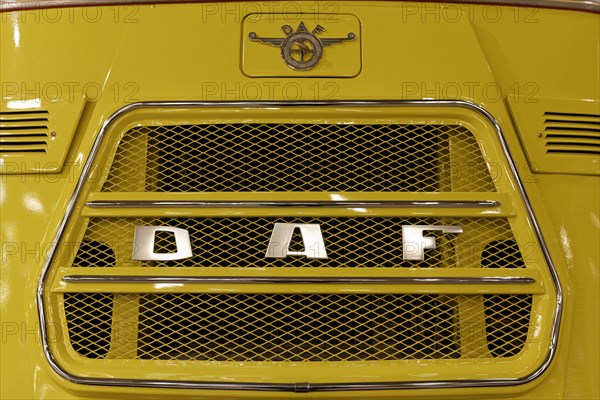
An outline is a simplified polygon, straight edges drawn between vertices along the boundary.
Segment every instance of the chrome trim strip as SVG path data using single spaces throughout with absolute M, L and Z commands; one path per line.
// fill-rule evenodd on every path
M 249 208 L 254 207 L 258 208 L 273 207 L 343 207 L 353 208 L 355 207 L 372 208 L 379 208 L 388 207 L 400 208 L 404 207 L 419 208 L 479 208 L 498 207 L 501 203 L 497 201 L 489 200 L 433 201 L 307 201 L 303 202 L 293 201 L 239 201 L 235 202 L 229 201 L 188 201 L 184 200 L 166 201 L 159 201 L 145 200 L 140 201 L 132 200 L 118 200 L 112 201 L 94 200 L 86 203 L 86 207 L 101 208 L 162 208 L 173 207 L 214 208 L 218 207 L 231 208 Z
M 0 4 L 0 12 L 6 12 L 30 9 L 59 8 L 68 7 L 85 7 L 115 5 L 146 4 L 191 3 L 197 3 L 206 0 L 97 0 L 56 0 L 47 2 L 36 0 L 29 0 L 11 1 L 3 0 Z M 440 2 L 441 3 L 458 3 L 488 5 L 500 5 L 516 7 L 525 7 L 554 8 L 593 12 L 600 13 L 600 3 L 596 0 L 445 0 Z
M 158 283 L 209 284 L 215 283 L 226 284 L 273 284 L 277 283 L 284 284 L 288 283 L 301 284 L 338 284 L 342 283 L 355 284 L 459 284 L 530 284 L 535 282 L 535 278 L 527 277 L 499 277 L 495 276 L 483 277 L 366 277 L 362 278 L 356 277 L 329 278 L 313 277 L 257 277 L 197 276 L 186 276 L 176 277 L 172 276 L 98 275 L 67 275 L 62 278 L 62 282 L 79 283 Z
M 76 384 L 119 386 L 129 387 L 174 388 L 224 390 L 284 391 L 289 392 L 304 391 L 348 391 L 414 389 L 435 388 L 494 387 L 521 385 L 533 381 L 544 373 L 549 367 L 556 353 L 563 307 L 563 292 L 556 268 L 552 260 L 541 230 L 499 124 L 488 111 L 478 105 L 464 100 L 408 100 L 404 101 L 382 100 L 374 101 L 328 101 L 314 102 L 306 101 L 284 102 L 271 101 L 265 102 L 147 102 L 133 103 L 119 109 L 106 120 L 99 131 L 57 231 L 57 235 L 47 255 L 37 288 L 37 303 L 43 351 L 53 370 L 62 378 Z M 479 113 L 489 121 L 495 129 L 528 214 L 527 215 L 540 244 L 545 259 L 549 267 L 556 291 L 557 303 L 552 326 L 551 338 L 546 359 L 539 368 L 529 375 L 519 378 L 476 380 L 389 382 L 366 382 L 362 383 L 344 382 L 313 384 L 296 384 L 254 383 L 239 382 L 235 383 L 190 381 L 140 380 L 109 378 L 88 378 L 76 376 L 62 369 L 50 352 L 45 312 L 44 295 L 44 284 L 49 272 L 56 250 L 57 243 L 60 243 L 84 184 L 92 168 L 93 162 L 101 146 L 106 131 L 118 118 L 131 111 L 142 108 L 195 107 L 225 107 L 246 108 L 269 107 L 293 107 L 295 106 L 327 106 L 340 107 L 347 106 L 362 107 L 375 106 L 406 107 L 460 107 Z

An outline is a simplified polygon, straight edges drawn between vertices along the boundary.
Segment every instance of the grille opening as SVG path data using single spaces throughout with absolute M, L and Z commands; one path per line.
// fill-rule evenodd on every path
M 71 345 L 75 351 L 83 357 L 97 359 L 106 357 L 109 351 L 111 339 L 112 316 L 113 308 L 113 295 L 104 293 L 66 293 L 64 296 L 65 311 L 69 338 Z
M 102 293 L 68 293 L 63 296 L 71 346 L 81 355 L 88 358 L 218 361 L 279 361 L 292 362 L 315 361 L 348 361 L 509 357 L 518 354 L 525 344 L 529 315 L 525 311 L 531 303 L 531 295 L 486 295 L 485 335 L 489 354 L 472 351 L 473 345 L 480 346 L 479 336 L 464 324 L 476 318 L 483 297 L 476 295 L 337 294 L 228 294 L 166 293 L 117 295 Z M 120 315 L 136 315 L 133 320 L 118 320 L 112 305 L 121 296 Z M 472 350 L 463 350 L 462 345 Z
M 115 267 L 116 259 L 114 251 L 110 246 L 105 243 L 98 241 L 88 240 L 90 241 L 83 241 L 80 246 L 73 262 L 73 267 Z
M 484 295 L 484 303 L 487 341 L 489 350 L 494 357 L 507 357 L 517 355 L 522 349 L 526 342 L 529 329 L 530 318 L 532 303 L 532 296 L 524 294 L 516 295 Z M 516 242 L 512 240 L 488 243 L 482 255 L 482 267 L 491 268 L 524 268 L 525 266 Z
M 506 240 L 502 241 L 494 241 L 490 242 L 486 245 L 482 254 L 482 259 L 481 263 L 483 268 L 525 268 L 525 264 L 517 244 L 514 240 Z
M 465 127 L 444 125 L 280 124 L 214 124 L 140 127 L 128 131 L 121 141 L 102 191 L 190 192 L 263 191 L 401 191 L 405 192 L 458 191 L 494 192 L 494 186 L 476 140 Z
M 486 318 L 486 333 L 489 350 L 494 357 L 507 357 L 516 355 L 521 351 L 527 340 L 529 328 L 532 299 L 532 295 L 521 294 L 517 295 L 485 295 L 484 303 Z
M 244 361 L 338 361 L 422 358 L 456 358 L 460 356 L 456 331 L 456 305 L 454 301 L 433 296 L 373 295 L 359 295 L 235 294 L 210 295 L 206 294 L 147 294 L 140 297 L 140 326 L 138 340 L 138 357 L 142 359 L 180 360 Z

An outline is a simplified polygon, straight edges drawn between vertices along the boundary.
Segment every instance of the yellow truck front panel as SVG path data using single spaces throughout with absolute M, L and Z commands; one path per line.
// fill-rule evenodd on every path
M 600 114 L 599 18 L 596 12 L 490 5 L 394 2 L 228 2 L 224 3 L 139 4 L 23 9 L 3 7 L 1 28 L 0 191 L 2 246 L 2 398 L 442 398 L 598 399 L 598 244 L 599 240 L 598 129 Z M 139 227 L 156 228 L 145 256 Z M 292 230 L 287 242 L 275 238 L 282 225 Z M 189 237 L 190 254 L 177 257 Z

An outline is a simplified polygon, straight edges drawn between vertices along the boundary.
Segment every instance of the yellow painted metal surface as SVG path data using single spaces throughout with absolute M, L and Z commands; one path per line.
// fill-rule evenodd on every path
M 600 156 L 598 148 L 600 144 L 600 102 L 589 99 L 573 100 L 540 98 L 537 102 L 524 102 L 522 97 L 518 99 L 511 96 L 509 100 L 510 109 L 515 119 L 523 145 L 526 151 L 530 165 L 535 172 L 546 173 L 564 173 L 600 175 Z
M 10 93 L 16 93 L 26 88 L 20 82 L 10 81 L 3 81 L 2 89 L 5 96 L 0 106 L 0 173 L 9 174 L 38 173 L 38 174 L 59 172 L 62 168 L 73 138 L 76 126 L 82 111 L 84 100 L 80 91 L 73 88 L 70 97 L 63 97 L 62 88 L 52 83 L 43 88 L 37 83 L 32 87 L 33 93 L 41 94 L 43 89 L 45 99 L 36 98 L 11 100 Z
M 308 398 L 449 398 L 598 399 L 598 265 L 599 196 L 597 176 L 543 175 L 532 172 L 505 101 L 511 93 L 527 102 L 543 97 L 596 100 L 600 99 L 598 43 L 599 20 L 596 14 L 564 11 L 490 6 L 465 6 L 417 3 L 340 2 L 324 9 L 325 3 L 293 3 L 302 13 L 355 14 L 361 25 L 362 70 L 356 78 L 256 78 L 245 75 L 241 65 L 243 19 L 258 10 L 244 3 L 119 6 L 2 13 L 0 74 L 3 112 L 11 102 L 37 100 L 40 105 L 50 102 L 49 88 L 61 87 L 61 98 L 84 103 L 81 114 L 61 115 L 61 123 L 77 126 L 61 172 L 18 175 L 19 162 L 10 165 L 12 175 L 0 175 L 0 205 L 2 251 L 0 301 L 2 323 L 1 380 L 2 398 L 224 398 L 290 398 L 299 394 L 96 387 L 71 384 L 54 374 L 44 357 L 40 341 L 35 296 L 41 270 L 91 146 L 105 120 L 118 109 L 134 101 L 179 100 L 222 101 L 372 99 L 455 99 L 471 101 L 487 109 L 501 126 L 545 236 L 564 289 L 565 307 L 557 353 L 549 371 L 531 383 L 514 387 L 302 394 Z M 278 118 L 329 121 L 346 112 L 350 122 L 366 119 L 388 122 L 394 115 L 369 115 L 369 109 L 347 110 L 284 109 Z M 372 380 L 389 373 L 389 365 L 364 363 L 353 366 L 355 379 Z M 275 53 L 256 62 L 256 69 L 270 71 L 283 64 L 275 48 L 253 43 Z M 523 204 L 513 198 L 494 212 L 496 216 L 523 214 Z M 437 119 L 442 124 L 453 118 L 442 110 L 414 114 L 414 121 Z M 299 381 L 284 368 L 263 376 L 263 381 Z M 262 12 L 290 13 L 292 3 L 272 2 Z M 247 118 L 271 119 L 269 114 L 249 109 Z M 222 111 L 217 118 L 239 120 L 236 110 Z M 322 381 L 335 381 L 326 367 L 316 371 Z M 107 173 L 108 164 L 99 164 L 92 184 Z M 137 374 L 124 361 L 116 373 Z M 439 365 L 439 371 L 448 377 L 455 373 L 451 367 Z M 501 179 L 505 191 L 511 191 L 513 183 L 505 177 Z M 531 368 L 531 359 L 522 361 L 523 372 Z M 506 175 L 506 163 L 497 166 L 502 176 Z M 228 366 L 232 375 L 240 374 L 239 368 Z M 540 339 L 550 333 L 541 326 Z M 77 208 L 88 215 L 99 211 Z M 196 374 L 194 367 L 187 367 L 187 375 Z M 484 136 L 477 139 L 490 142 L 495 139 Z M 355 194 L 356 198 L 368 198 L 367 194 Z M 528 231 L 524 224 L 515 229 Z M 415 369 L 413 378 L 422 378 Z M 164 375 L 154 372 L 154 379 Z M 223 379 L 207 375 L 202 378 Z

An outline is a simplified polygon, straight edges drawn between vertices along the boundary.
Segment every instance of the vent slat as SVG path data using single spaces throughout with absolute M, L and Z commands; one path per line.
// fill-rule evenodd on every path
M 34 111 L 24 111 L 4 112 L 0 112 L 0 121 L 11 121 L 26 120 L 47 119 L 49 115 L 49 112 L 44 110 L 36 110 Z
M 545 130 L 552 129 L 583 129 L 595 131 L 600 131 L 600 121 L 596 123 L 585 121 L 552 121 L 554 122 L 547 121 L 545 125 Z
M 48 129 L 49 128 L 45 125 L 22 125 L 20 126 L 14 126 L 0 127 L 0 135 L 5 132 L 10 131 L 35 130 L 39 130 L 38 131 L 42 130 L 47 131 Z
M 20 143 L 26 145 L 40 144 L 47 145 L 47 141 L 46 141 L 44 136 L 40 137 L 36 136 L 14 136 L 10 137 L 0 137 L 0 145 L 11 145 L 15 143 Z
M 573 155 L 576 156 L 587 155 L 591 155 L 600 156 L 600 151 L 596 150 L 581 150 L 559 149 L 550 149 L 546 151 L 549 154 Z
M 584 132 L 595 135 L 600 135 L 600 128 L 592 128 L 578 127 L 556 126 L 548 126 L 543 130 L 546 132 Z
M 48 136 L 49 130 L 47 129 L 10 129 L 12 130 L 8 130 L 0 131 L 0 138 L 6 137 L 17 136 L 40 135 Z
M 557 139 L 583 139 L 600 140 L 600 136 L 595 134 L 585 134 L 576 133 L 578 134 L 566 133 L 549 133 L 545 136 L 548 140 Z
M 47 119 L 41 119 L 39 120 L 15 121 L 8 121 L 0 120 L 0 132 L 5 130 L 16 129 L 26 129 L 32 127 L 39 128 L 48 129 L 48 123 Z
M 40 144 L 46 146 L 49 144 L 46 141 L 37 137 L 27 138 L 29 137 L 12 137 L 8 138 L 0 138 L 0 146 L 6 145 L 11 146 L 15 144 L 21 144 L 27 146 L 36 144 Z
M 563 124 L 588 124 L 593 126 L 596 125 L 600 125 L 600 116 L 597 120 L 591 119 L 578 119 L 580 120 L 574 119 L 546 119 L 545 122 L 547 124 L 556 124 L 554 123 Z
M 548 118 L 568 118 L 573 119 L 582 118 L 586 119 L 593 118 L 597 119 L 600 118 L 600 114 L 575 113 L 553 112 L 546 112 L 545 111 L 544 116 Z
M 40 123 L 46 123 L 49 121 L 48 118 L 36 117 L 34 118 L 28 118 L 10 119 L 6 119 L 2 117 L 0 117 L 0 126 L 18 126 L 23 124 Z
M 47 150 L 43 149 L 27 149 L 23 150 L 7 149 L 0 148 L 0 154 L 8 154 L 21 153 L 25 154 L 34 153 L 40 153 L 45 154 Z
M 18 132 L 20 133 L 15 132 L 15 133 L 0 134 L 0 140 L 6 138 L 22 138 L 26 140 L 28 138 L 46 138 L 49 136 L 45 133 L 36 133 Z
M 577 154 L 587 154 L 600 155 L 600 146 L 588 145 L 584 145 L 572 143 L 558 143 L 554 144 L 547 144 L 546 151 L 548 153 L 560 153 L 564 154 L 568 153 Z
M 584 138 L 562 137 L 553 137 L 551 138 L 547 138 L 546 146 L 561 144 L 562 145 L 581 145 L 596 146 L 600 146 L 600 138 Z
M 0 144 L 0 153 L 7 153 L 12 152 L 10 153 L 21 152 L 39 152 L 46 153 L 45 145 L 8 145 L 4 144 Z

